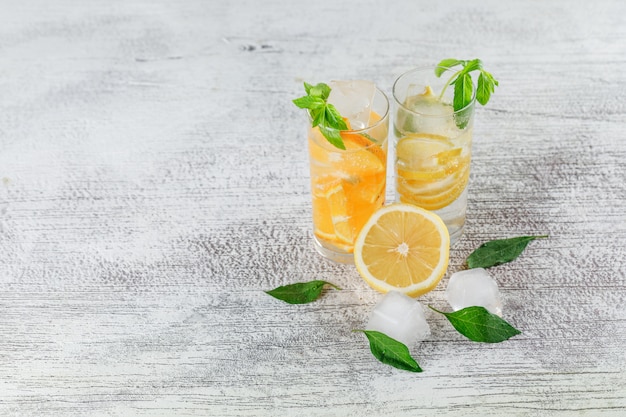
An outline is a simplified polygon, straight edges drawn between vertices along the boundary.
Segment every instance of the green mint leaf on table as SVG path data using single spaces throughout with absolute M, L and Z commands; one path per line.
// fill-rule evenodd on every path
M 327 84 L 319 83 L 314 86 L 304 82 L 304 88 L 307 95 L 293 100 L 294 104 L 299 108 L 308 109 L 312 120 L 312 127 L 319 126 L 320 131 L 325 138 L 333 145 L 338 148 L 345 150 L 345 145 L 341 136 L 340 131 L 349 129 L 335 106 L 327 102 L 331 89 Z
M 469 268 L 487 268 L 509 262 L 517 258 L 525 249 L 530 242 L 536 239 L 549 237 L 547 234 L 540 236 L 521 236 L 512 238 L 496 240 L 484 243 L 468 256 L 467 263 Z
M 457 331 L 472 341 L 488 343 L 499 343 L 521 333 L 507 322 L 498 316 L 491 313 L 483 307 L 479 306 L 468 307 L 454 312 L 448 313 L 437 310 L 431 306 L 428 306 L 434 311 L 444 315 Z
M 411 356 L 409 350 L 406 345 L 380 332 L 371 330 L 353 330 L 356 332 L 360 332 L 364 333 L 369 341 L 371 352 L 377 359 L 383 363 L 394 367 L 398 369 L 414 372 L 423 372 L 418 364 Z
M 442 99 L 445 91 L 449 85 L 454 84 L 454 92 L 453 105 L 454 111 L 458 111 L 464 108 L 471 103 L 475 87 L 473 80 L 470 73 L 475 71 L 479 71 L 478 84 L 476 94 L 477 101 L 482 105 L 486 105 L 499 82 L 488 72 L 484 70 L 482 61 L 479 59 L 470 60 L 444 59 L 439 63 L 435 69 L 435 75 L 439 77 L 452 68 L 460 65 L 461 69 L 453 73 L 442 89 L 439 98 Z M 467 120 L 461 120 L 457 123 L 461 129 L 467 124 Z
M 338 290 L 340 290 L 340 288 L 333 284 L 322 280 L 315 280 L 308 282 L 296 283 L 278 287 L 272 290 L 265 292 L 273 297 L 291 304 L 302 304 L 309 303 L 316 300 L 321 295 L 324 285 L 329 285 Z

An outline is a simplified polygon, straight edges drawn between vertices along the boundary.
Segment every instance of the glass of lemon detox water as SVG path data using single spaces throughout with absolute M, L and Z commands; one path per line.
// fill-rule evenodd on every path
M 305 108 L 310 102 L 307 134 L 310 166 L 314 244 L 317 251 L 326 258 L 343 263 L 354 263 L 354 244 L 358 234 L 371 215 L 384 204 L 386 191 L 386 174 L 389 122 L 389 103 L 386 95 L 370 81 L 339 81 L 313 86 L 306 84 L 307 96 L 297 100 L 304 100 L 297 106 Z
M 454 80 L 454 72 L 445 67 L 425 67 L 411 70 L 400 76 L 393 85 L 393 95 L 395 103 L 394 131 L 395 139 L 395 153 L 396 201 L 409 203 L 434 212 L 441 217 L 448 229 L 451 245 L 461 237 L 465 223 L 467 202 L 467 186 L 469 180 L 473 123 L 476 94 L 473 87 L 456 92 L 464 87 L 449 83 Z M 461 93 L 465 95 L 462 105 L 454 105 L 455 95 Z

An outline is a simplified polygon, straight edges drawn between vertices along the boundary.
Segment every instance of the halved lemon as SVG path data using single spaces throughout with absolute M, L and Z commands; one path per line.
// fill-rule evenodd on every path
M 431 212 L 410 204 L 397 203 L 383 207 L 373 214 L 360 232 L 356 240 L 354 252 L 356 268 L 364 280 L 373 288 L 384 293 L 393 290 L 401 292 L 413 297 L 417 297 L 435 288 L 445 273 L 448 265 L 450 240 L 447 228 L 439 216 Z

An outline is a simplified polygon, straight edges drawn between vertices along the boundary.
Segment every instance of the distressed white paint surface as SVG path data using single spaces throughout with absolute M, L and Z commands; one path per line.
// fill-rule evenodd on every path
M 296 416 L 626 416 L 626 98 L 626 8 L 621 1 L 489 2 L 407 2 L 402 6 L 380 1 L 338 2 L 250 1 L 2 1 L 0 18 L 0 416 Z M 304 115 L 289 102 L 301 93 L 301 81 L 326 81 L 335 78 L 371 78 L 389 93 L 392 82 L 402 71 L 447 57 L 482 58 L 501 82 L 487 109 L 478 109 L 467 228 L 464 239 L 451 252 L 450 272 L 462 269 L 465 256 L 485 240 L 523 234 L 550 233 L 551 239 L 533 242 L 518 261 L 491 270 L 503 291 L 505 317 L 525 333 L 500 345 L 481 345 L 462 340 L 441 317 L 430 316 L 432 337 L 413 353 L 426 372 L 415 375 L 382 365 L 370 355 L 364 336 L 350 331 L 362 327 L 379 296 L 362 283 L 353 267 L 332 264 L 318 257 L 311 247 L 307 157 L 304 146 Z M 316 278 L 329 280 L 345 288 L 307 306 L 288 306 L 262 293 L 279 285 Z M 443 285 L 421 300 L 445 309 Z

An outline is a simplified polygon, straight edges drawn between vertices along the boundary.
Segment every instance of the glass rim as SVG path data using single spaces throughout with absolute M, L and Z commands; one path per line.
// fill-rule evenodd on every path
M 398 76 L 394 83 L 392 87 L 392 95 L 396 104 L 406 111 L 422 117 L 443 118 L 450 117 L 450 115 L 438 115 L 418 112 L 414 110 L 409 109 L 402 103 L 398 99 L 396 95 L 396 88 L 399 81 L 409 75 L 415 73 L 422 71 L 429 70 L 433 70 L 433 76 L 435 76 L 434 71 L 435 68 L 443 68 L 446 70 L 451 70 L 451 68 L 449 67 L 437 65 L 427 65 L 429 66 L 424 66 L 413 68 L 405 72 Z M 453 111 L 452 115 L 455 115 L 465 111 L 469 108 L 475 104 L 476 98 L 476 89 L 474 88 L 470 102 L 465 106 L 459 110 Z
M 372 124 L 363 128 L 359 129 L 353 129 L 341 130 L 341 132 L 347 132 L 352 134 L 356 133 L 357 134 L 370 130 L 382 124 L 389 115 L 390 111 L 390 104 L 389 99 L 385 93 L 377 86 L 375 86 L 376 90 L 382 95 L 385 100 L 386 104 L 386 109 L 384 113 L 379 120 Z M 307 115 L 310 122 L 312 119 L 309 111 L 307 109 Z

